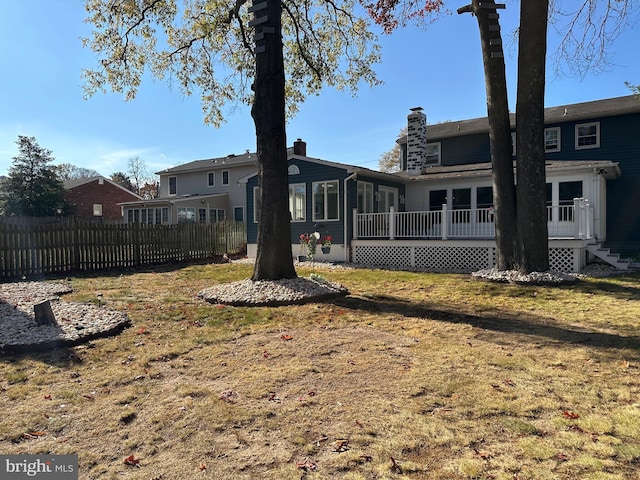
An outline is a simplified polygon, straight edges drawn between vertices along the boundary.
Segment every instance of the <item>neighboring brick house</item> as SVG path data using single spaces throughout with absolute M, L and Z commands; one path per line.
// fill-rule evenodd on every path
M 97 176 L 96 177 L 67 180 L 64 184 L 66 190 L 65 199 L 71 209 L 72 214 L 79 219 L 99 219 L 113 221 L 122 221 L 123 216 L 122 207 L 118 204 L 124 202 L 138 201 L 143 198 L 105 177 Z

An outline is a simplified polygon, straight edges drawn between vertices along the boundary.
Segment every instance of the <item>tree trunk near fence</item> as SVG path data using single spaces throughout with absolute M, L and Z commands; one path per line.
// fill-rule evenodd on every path
M 265 10 L 260 13 L 268 18 L 267 22 L 257 26 L 256 31 L 265 37 L 256 44 L 256 69 L 254 87 L 255 96 L 251 112 L 256 128 L 257 151 L 260 192 L 257 244 L 257 253 L 252 280 L 274 280 L 296 277 L 291 248 L 291 235 L 288 199 L 288 164 L 286 143 L 285 96 L 285 80 L 281 25 L 281 5 L 279 0 L 267 0 Z

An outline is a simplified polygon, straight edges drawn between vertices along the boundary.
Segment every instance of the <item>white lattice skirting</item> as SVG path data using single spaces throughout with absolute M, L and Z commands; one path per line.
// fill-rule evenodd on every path
M 496 253 L 495 242 L 490 240 L 444 241 L 388 241 L 354 240 L 352 244 L 352 262 L 360 264 L 388 266 L 437 272 L 467 273 L 487 268 L 491 268 L 495 265 Z M 549 253 L 550 269 L 567 273 L 580 271 L 586 262 L 586 248 L 583 240 L 549 240 Z

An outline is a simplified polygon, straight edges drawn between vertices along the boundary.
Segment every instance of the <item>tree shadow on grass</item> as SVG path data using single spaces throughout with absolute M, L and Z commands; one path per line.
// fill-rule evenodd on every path
M 541 337 L 566 344 L 590 346 L 600 348 L 632 349 L 640 352 L 640 336 L 625 336 L 586 329 L 571 328 L 555 324 L 550 324 L 548 319 L 526 314 L 511 315 L 503 313 L 494 313 L 490 316 L 485 316 L 470 314 L 450 309 L 440 308 L 427 304 L 414 302 L 394 297 L 382 295 L 375 295 L 367 298 L 353 296 L 332 300 L 333 304 L 346 308 L 365 311 L 369 313 L 381 313 L 396 314 L 408 317 L 415 317 L 455 324 L 461 324 L 468 325 L 489 331 L 515 334 L 527 336 L 532 338 Z

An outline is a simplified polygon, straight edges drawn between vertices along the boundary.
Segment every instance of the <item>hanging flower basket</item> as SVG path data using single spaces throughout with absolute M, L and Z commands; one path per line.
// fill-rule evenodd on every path
M 329 254 L 331 249 L 331 247 L 329 246 L 321 246 L 321 250 L 323 254 Z

